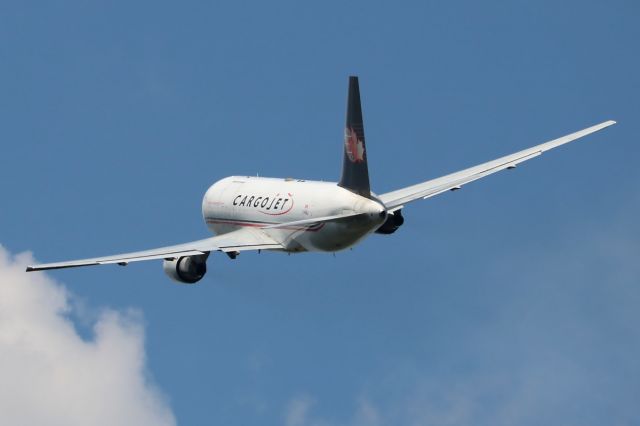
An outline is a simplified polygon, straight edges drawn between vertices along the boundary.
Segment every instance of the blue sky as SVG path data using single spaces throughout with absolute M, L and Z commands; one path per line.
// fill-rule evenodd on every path
M 32 3 L 9 1 L 0 5 L 0 108 L 1 172 L 0 244 L 12 255 L 30 250 L 38 261 L 55 261 L 148 248 L 206 237 L 199 204 L 205 191 L 215 180 L 235 174 L 338 180 L 348 74 L 359 74 L 372 184 L 379 193 L 431 178 L 522 149 L 611 118 L 618 125 L 517 168 L 405 209 L 406 224 L 393 236 L 375 236 L 353 250 L 332 255 L 243 254 L 235 261 L 213 254 L 206 277 L 198 286 L 176 286 L 164 276 L 159 262 L 58 271 L 46 274 L 70 293 L 66 315 L 83 340 L 97 339 L 95 327 L 106 308 L 130 318 L 144 332 L 142 373 L 179 424 L 290 425 L 634 424 L 639 420 L 640 360 L 639 171 L 640 62 L 638 55 L 640 5 L 633 1 L 595 2 L 324 2 L 312 5 L 295 2 L 54 2 Z M 16 284 L 3 275 L 5 289 Z

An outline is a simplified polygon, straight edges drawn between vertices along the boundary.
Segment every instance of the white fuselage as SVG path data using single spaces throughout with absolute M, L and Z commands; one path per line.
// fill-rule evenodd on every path
M 261 230 L 283 246 L 285 251 L 293 252 L 310 251 L 327 251 L 331 252 L 349 248 L 377 229 L 386 219 L 386 210 L 380 201 L 363 197 L 341 187 L 335 183 L 289 179 L 233 176 L 222 179 L 211 186 L 205 194 L 202 207 L 203 217 L 209 229 L 216 234 L 223 234 L 245 227 L 263 228 L 270 225 L 318 218 L 342 214 L 356 213 L 359 215 L 333 221 Z

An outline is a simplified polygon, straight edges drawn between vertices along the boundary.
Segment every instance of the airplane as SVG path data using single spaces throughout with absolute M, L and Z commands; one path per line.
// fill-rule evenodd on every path
M 94 265 L 109 264 L 126 265 L 131 262 L 162 259 L 164 272 L 172 279 L 180 283 L 192 284 L 201 280 L 207 272 L 206 262 L 211 252 L 220 251 L 235 259 L 241 252 L 269 250 L 291 253 L 306 252 L 335 252 L 353 247 L 371 234 L 393 234 L 404 224 L 402 209 L 410 203 L 459 189 L 464 185 L 503 170 L 508 170 L 545 152 L 615 124 L 610 120 L 524 150 L 444 176 L 378 195 L 371 191 L 369 177 L 358 77 L 350 76 L 349 81 L 341 179 L 337 183 L 288 178 L 273 178 L 242 176 L 231 176 L 215 182 L 205 193 L 202 203 L 202 214 L 207 227 L 215 236 L 200 240 L 172 246 L 110 256 L 28 266 L 26 272 Z

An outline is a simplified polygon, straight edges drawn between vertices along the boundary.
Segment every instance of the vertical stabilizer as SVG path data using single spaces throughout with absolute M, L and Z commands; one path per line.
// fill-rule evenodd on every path
M 338 185 L 362 196 L 369 198 L 371 196 L 367 161 L 367 157 L 359 88 L 358 77 L 350 76 L 349 83 L 346 123 L 344 134 L 344 144 L 343 165 L 341 178 Z

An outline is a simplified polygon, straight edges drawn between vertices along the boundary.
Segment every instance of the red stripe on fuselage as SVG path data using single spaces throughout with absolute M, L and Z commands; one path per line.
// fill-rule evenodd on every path
M 260 222 L 251 222 L 241 221 L 222 219 L 217 219 L 207 218 L 206 223 L 226 224 L 230 225 L 252 227 L 256 227 L 261 228 L 272 225 L 278 225 L 278 223 Z M 320 230 L 325 224 L 324 222 L 311 226 L 283 226 L 276 229 L 301 230 L 314 232 Z

